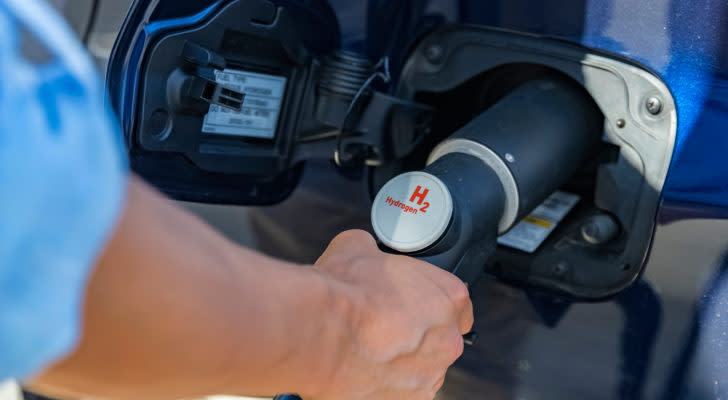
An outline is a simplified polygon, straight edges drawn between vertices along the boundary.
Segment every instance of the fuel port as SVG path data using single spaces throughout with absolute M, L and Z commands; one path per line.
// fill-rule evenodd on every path
M 418 257 L 453 272 L 468 283 L 484 272 L 512 285 L 535 287 L 574 299 L 599 300 L 619 293 L 639 278 L 652 238 L 659 201 L 675 143 L 676 117 L 675 103 L 665 84 L 654 73 L 623 59 L 568 43 L 480 27 L 451 25 L 427 34 L 409 54 L 395 93 L 401 99 L 427 105 L 436 111 L 428 128 L 429 133 L 406 158 L 370 170 L 370 186 L 374 199 L 372 222 L 382 244 L 394 251 Z M 645 99 L 659 97 L 662 107 L 656 115 L 645 108 Z M 451 212 L 439 190 L 430 182 L 442 182 L 452 202 Z M 436 45 L 441 55 L 436 61 L 426 55 Z M 442 218 L 432 218 L 427 213 L 439 214 Z M 400 246 L 416 236 L 411 245 Z
M 573 176 L 575 172 L 593 153 L 600 137 L 604 119 L 593 101 L 580 87 L 567 79 L 553 76 L 526 81 L 440 144 L 431 152 L 425 169 L 419 172 L 411 172 L 395 177 L 383 187 L 375 199 L 372 211 L 372 223 L 379 240 L 394 250 L 415 255 L 456 274 L 466 282 L 474 281 L 495 250 L 498 236 L 506 233 Z

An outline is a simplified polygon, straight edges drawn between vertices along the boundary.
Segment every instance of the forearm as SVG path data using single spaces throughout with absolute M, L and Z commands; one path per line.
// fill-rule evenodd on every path
M 282 391 L 311 391 L 326 378 L 336 361 L 336 349 L 323 350 L 326 345 L 336 346 L 338 336 L 344 329 L 338 304 L 324 278 L 312 270 L 280 262 L 236 246 L 200 221 L 136 180 L 131 181 L 125 213 L 89 281 L 85 303 L 82 339 L 74 353 L 34 380 L 34 386 L 58 395 L 82 395 L 106 398 L 179 398 L 218 393 L 269 395 Z

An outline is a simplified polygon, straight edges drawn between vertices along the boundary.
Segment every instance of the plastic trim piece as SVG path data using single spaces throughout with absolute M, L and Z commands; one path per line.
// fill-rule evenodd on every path
M 452 196 L 446 184 L 439 178 L 427 172 L 416 171 L 403 174 L 394 178 L 385 185 L 376 197 L 372 210 L 372 223 L 375 234 L 385 245 L 395 250 L 405 253 L 411 253 L 423 250 L 438 242 L 446 232 L 452 219 L 454 206 Z M 413 221 L 414 216 L 408 215 L 400 219 L 392 221 L 380 215 L 380 210 L 386 207 L 386 197 L 390 196 L 392 192 L 401 192 L 407 195 L 414 181 L 432 189 L 431 185 L 425 185 L 427 181 L 435 185 L 440 193 L 444 203 L 435 205 L 428 214 L 432 214 L 436 209 L 440 210 L 435 219 L 425 219 L 433 224 L 427 232 L 416 232 L 416 228 L 422 228 L 422 223 Z M 412 236 L 422 234 L 420 240 L 411 240 Z M 405 237 L 410 240 L 399 240 L 398 237 Z M 422 219 L 423 213 L 415 217 Z M 408 199 L 402 199 L 403 203 Z
M 517 221 L 520 200 L 517 183 L 511 171 L 503 159 L 492 150 L 486 146 L 475 141 L 464 139 L 452 139 L 443 142 L 434 149 L 428 160 L 427 165 L 429 166 L 447 154 L 456 153 L 461 153 L 476 157 L 484 162 L 487 166 L 493 170 L 498 177 L 503 187 L 505 195 L 504 212 L 499 224 L 499 234 L 505 234 Z
M 584 246 L 577 241 L 555 240 L 529 259 L 502 259 L 486 268 L 505 280 L 563 293 L 576 298 L 594 300 L 607 298 L 620 292 L 638 280 L 642 273 L 652 240 L 661 195 L 673 154 L 677 127 L 676 105 L 670 90 L 658 75 L 636 62 L 600 51 L 546 38 L 473 26 L 449 25 L 427 34 L 412 51 L 401 74 L 396 94 L 403 99 L 432 98 L 436 95 L 450 93 L 493 72 L 516 66 L 532 66 L 558 72 L 580 84 L 592 97 L 605 118 L 603 141 L 620 150 L 615 159 L 601 163 L 597 172 L 593 206 L 616 217 L 623 229 L 622 244 L 607 252 Z M 563 275 L 553 274 L 553 265 L 561 263 L 581 266 Z M 645 106 L 652 97 L 661 100 L 662 110 L 653 113 Z M 442 54 L 436 59 L 426 57 L 430 48 L 437 48 Z M 564 226 L 564 233 L 571 232 L 571 226 Z M 504 262 L 510 265 L 519 268 L 506 268 Z

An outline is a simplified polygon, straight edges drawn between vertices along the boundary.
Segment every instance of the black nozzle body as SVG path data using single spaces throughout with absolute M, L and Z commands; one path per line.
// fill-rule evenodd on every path
M 523 84 L 457 132 L 450 139 L 469 140 L 483 145 L 494 152 L 509 170 L 517 186 L 518 196 L 517 213 L 513 224 L 525 217 L 572 177 L 579 167 L 593 154 L 603 129 L 603 116 L 591 97 L 581 86 L 565 78 L 556 77 L 533 80 Z
M 498 234 L 504 233 L 538 206 L 554 192 L 568 181 L 595 149 L 602 132 L 603 116 L 590 96 L 574 82 L 556 78 L 529 81 L 513 91 L 453 135 L 436 149 L 425 171 L 440 178 L 450 190 L 454 205 L 453 219 L 449 228 L 437 243 L 415 255 L 427 261 L 453 272 L 466 282 L 471 282 L 480 272 L 485 263 L 495 250 Z

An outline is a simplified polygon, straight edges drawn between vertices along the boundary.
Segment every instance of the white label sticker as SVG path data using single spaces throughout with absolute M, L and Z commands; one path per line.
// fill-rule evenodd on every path
M 451 194 L 443 182 L 438 178 L 427 173 L 418 171 L 402 174 L 389 181 L 381 190 L 375 199 L 372 208 L 372 225 L 377 236 L 384 244 L 393 249 L 407 253 L 421 250 L 433 244 L 445 233 L 452 217 L 453 209 Z
M 216 81 L 223 86 L 244 93 L 245 97 L 242 110 L 238 112 L 216 105 L 211 105 L 203 123 L 202 131 L 207 133 L 269 139 L 275 138 L 279 115 L 286 86 L 287 78 L 278 76 L 235 70 L 226 69 L 222 71 L 216 71 Z
M 535 252 L 543 243 L 550 234 L 555 230 L 557 226 L 576 205 L 580 201 L 580 196 L 563 192 L 556 192 L 550 196 L 547 200 L 534 210 L 531 214 L 505 234 L 498 239 L 499 244 L 529 253 Z

